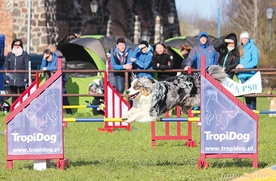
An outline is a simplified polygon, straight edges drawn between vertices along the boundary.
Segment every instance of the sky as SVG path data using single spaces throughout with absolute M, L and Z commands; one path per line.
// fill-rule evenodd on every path
M 198 15 L 203 18 L 205 17 L 209 19 L 212 18 L 217 18 L 219 5 L 222 2 L 218 2 L 221 0 L 175 0 L 176 6 L 179 15 L 182 12 L 189 12 L 187 13 L 193 12 L 197 12 Z

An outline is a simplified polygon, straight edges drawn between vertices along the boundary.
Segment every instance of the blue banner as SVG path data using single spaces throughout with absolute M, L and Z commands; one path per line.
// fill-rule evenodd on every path
M 256 142 L 257 144 L 256 135 L 256 121 L 217 88 L 206 79 L 205 77 L 201 76 L 201 85 L 204 92 L 201 96 L 201 123 L 201 153 L 256 153 Z
M 62 124 L 62 77 L 60 77 L 52 84 L 39 96 L 10 122 L 8 124 L 8 155 L 30 155 L 53 154 L 62 154 L 63 152 L 62 145 L 63 141 Z

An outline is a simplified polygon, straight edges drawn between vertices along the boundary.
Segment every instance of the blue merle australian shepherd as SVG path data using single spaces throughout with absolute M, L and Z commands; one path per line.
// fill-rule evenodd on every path
M 200 73 L 193 73 L 189 75 L 183 74 L 178 76 L 172 77 L 167 80 L 163 81 L 157 81 L 153 79 L 146 77 L 132 77 L 131 87 L 126 91 L 128 95 L 133 102 L 133 107 L 121 118 L 126 122 L 154 122 L 162 115 L 176 106 L 181 106 L 182 111 L 186 111 L 192 107 L 200 105 Z M 227 76 L 223 68 L 217 65 L 214 65 L 207 68 L 207 73 L 219 82 L 223 82 Z

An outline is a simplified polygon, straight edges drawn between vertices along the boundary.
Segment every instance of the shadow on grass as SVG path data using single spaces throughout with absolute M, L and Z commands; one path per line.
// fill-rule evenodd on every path
M 192 158 L 193 159 L 184 159 L 176 161 L 172 160 L 159 160 L 151 161 L 151 163 L 147 163 L 144 165 L 151 166 L 180 166 L 191 165 L 195 164 L 197 160 Z
M 252 167 L 252 160 L 246 159 L 247 160 L 243 159 L 233 159 L 232 161 L 230 160 L 225 162 L 221 161 L 222 162 L 216 161 L 212 162 L 211 161 L 210 166 L 214 168 L 233 167 Z M 264 162 L 259 162 L 258 164 L 258 168 L 263 168 L 267 166 L 268 164 Z M 208 160 L 207 161 L 208 163 Z
M 71 166 L 76 167 L 80 166 L 95 165 L 99 165 L 100 163 L 100 161 L 99 160 L 89 161 L 82 160 L 74 161 L 70 161 L 69 159 L 69 168 Z

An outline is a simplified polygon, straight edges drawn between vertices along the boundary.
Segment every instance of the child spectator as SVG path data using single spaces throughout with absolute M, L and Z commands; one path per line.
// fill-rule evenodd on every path
M 187 43 L 183 44 L 179 47 L 179 48 L 183 57 L 183 62 L 182 60 L 181 67 L 179 68 L 184 69 L 187 63 L 188 56 L 192 48 L 192 46 Z M 196 66 L 191 67 L 194 68 L 196 68 Z
M 103 79 L 94 79 L 89 85 L 89 94 L 104 94 L 104 92 Z M 100 96 L 95 96 L 92 102 L 92 105 L 99 105 L 99 107 L 93 107 L 92 109 L 93 115 L 100 115 L 98 114 L 104 115 L 104 112 L 102 107 L 101 109 L 101 104 L 104 104 L 104 97 L 102 96 L 98 97 Z

